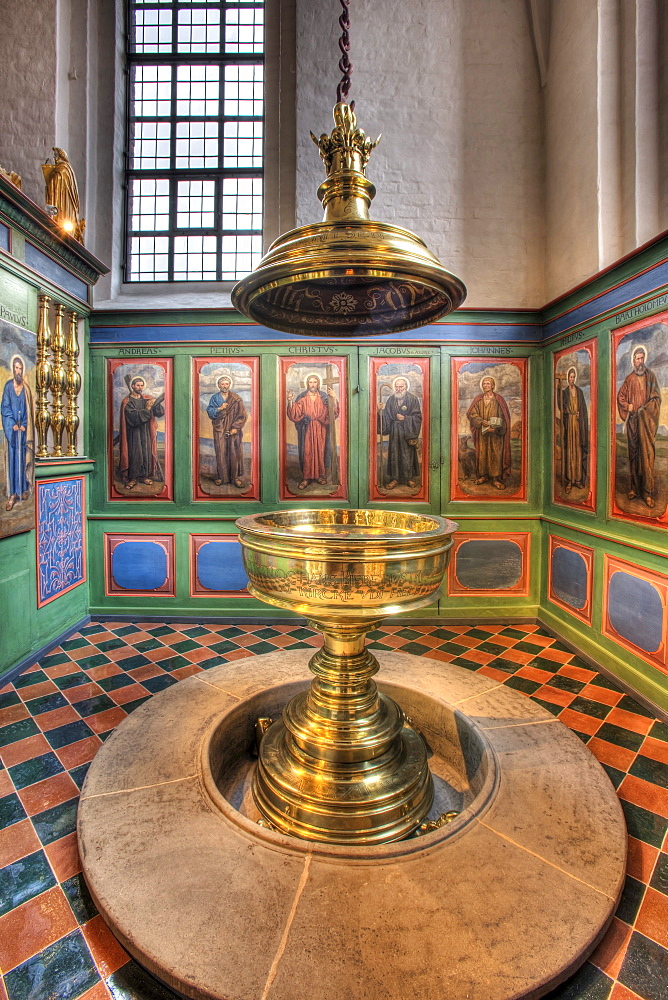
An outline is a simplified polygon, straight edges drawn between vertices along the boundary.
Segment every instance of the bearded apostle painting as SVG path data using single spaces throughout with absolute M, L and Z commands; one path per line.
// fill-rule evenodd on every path
M 611 511 L 612 515 L 664 525 L 668 519 L 668 407 L 663 399 L 668 393 L 668 314 L 664 313 L 652 319 L 633 324 L 613 333 L 614 396 L 613 427 L 613 485 Z
M 519 358 L 497 363 L 484 359 L 470 359 L 452 358 L 452 428 L 451 499 L 501 499 L 524 500 L 526 496 L 525 468 L 526 432 L 526 358 Z
M 283 396 L 282 407 L 282 498 L 309 496 L 346 497 L 345 457 L 346 451 L 345 358 L 321 358 L 287 359 L 281 359 Z
M 257 412 L 259 358 L 193 358 L 194 429 L 193 494 L 195 499 L 249 500 L 259 498 L 259 460 Z
M 136 359 L 131 364 L 121 360 L 109 360 L 110 452 L 110 499 L 172 499 L 171 444 L 171 359 L 151 360 Z
M 369 499 L 374 500 L 389 498 L 393 500 L 428 500 L 428 454 L 429 403 L 428 396 L 430 358 L 401 358 L 390 361 L 371 357 L 370 362 L 370 394 L 373 404 L 370 410 L 370 425 L 369 432 L 371 447 L 370 480 Z
M 555 502 L 595 511 L 596 452 L 593 431 L 596 425 L 596 340 L 592 339 L 575 347 L 556 352 L 553 356 L 554 388 L 554 407 L 553 452 L 554 456 L 553 497 Z
M 34 482 L 35 451 L 34 390 L 36 335 L 28 331 L 0 319 L 0 427 L 0 480 L 2 487 L 0 494 L 0 538 L 32 529 L 35 525 Z

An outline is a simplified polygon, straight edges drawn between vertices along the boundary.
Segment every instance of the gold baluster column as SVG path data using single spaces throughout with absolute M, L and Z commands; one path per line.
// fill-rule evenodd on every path
M 65 418 L 65 425 L 67 433 L 67 456 L 73 456 L 77 455 L 77 433 L 79 422 L 77 399 L 81 385 L 81 376 L 78 370 L 77 361 L 79 353 L 78 332 L 77 326 L 79 316 L 72 310 L 69 314 L 68 332 L 65 345 L 66 365 L 65 388 L 67 399 Z
M 52 374 L 52 368 L 48 358 L 51 339 L 51 333 L 49 323 L 49 313 L 50 297 L 42 293 L 39 297 L 39 317 L 37 334 L 36 395 L 36 413 L 35 418 L 38 439 L 37 458 L 48 458 L 47 437 L 50 421 L 50 415 L 48 407 L 47 396 L 51 384 Z
M 63 362 L 65 345 L 65 339 L 63 327 L 63 317 L 65 308 L 63 304 L 55 303 L 55 319 L 53 336 L 51 341 L 53 362 L 52 363 L 51 392 L 52 401 L 51 416 L 51 424 L 53 447 L 52 453 L 54 457 L 62 457 L 62 439 L 65 423 L 63 408 L 63 396 L 66 374 Z

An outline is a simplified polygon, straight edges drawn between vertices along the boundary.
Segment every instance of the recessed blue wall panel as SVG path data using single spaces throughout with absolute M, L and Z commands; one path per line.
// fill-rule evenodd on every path
M 3 224 L 0 223 L 0 249 L 4 250 L 9 251 L 9 228 Z
M 575 609 L 583 609 L 587 603 L 588 579 L 587 566 L 583 556 L 572 550 L 562 547 L 555 547 L 552 556 L 552 591 L 557 598 Z
M 248 582 L 248 578 L 243 566 L 241 544 L 235 541 L 213 541 L 205 544 L 200 547 L 197 554 L 197 577 L 201 586 L 213 591 L 226 591 L 235 592 L 245 590 Z
M 144 591 L 157 590 L 164 585 L 168 577 L 167 553 L 163 547 L 157 543 L 148 541 L 133 541 L 121 543 L 115 546 L 112 553 L 112 576 L 117 586 L 130 591 Z
M 663 619 L 664 611 L 660 595 L 656 588 L 648 581 L 623 572 L 618 571 L 613 573 L 609 581 L 608 598 L 608 614 L 611 625 L 620 636 L 639 648 L 649 653 L 657 651 L 661 644 L 663 629 Z
M 36 248 L 30 242 L 26 241 L 25 246 L 25 263 L 34 270 L 46 277 L 62 288 L 84 301 L 88 301 L 88 287 L 84 281 L 78 278 L 69 271 Z
M 456 554 L 455 572 L 458 582 L 464 587 L 477 590 L 500 590 L 511 589 L 517 585 L 522 575 L 522 550 L 516 542 L 503 539 L 474 539 L 463 542 L 459 547 Z

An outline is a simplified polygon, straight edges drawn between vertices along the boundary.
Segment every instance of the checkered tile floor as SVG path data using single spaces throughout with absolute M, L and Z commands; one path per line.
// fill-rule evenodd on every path
M 75 822 L 78 796 L 89 762 L 116 725 L 148 697 L 183 678 L 226 661 L 277 650 L 318 646 L 321 640 L 309 629 L 292 625 L 248 627 L 100 623 L 89 625 L 0 691 L 0 969 L 0 1000 L 171 1000 L 173 994 L 152 980 L 117 944 L 96 910 L 83 881 L 76 845 Z M 536 700 L 578 734 L 605 768 L 621 799 L 629 831 L 629 863 L 625 891 L 614 921 L 600 947 L 569 983 L 550 994 L 551 1000 L 667 1000 L 668 984 L 668 727 L 535 625 L 462 627 L 437 625 L 429 626 L 394 625 L 370 633 L 372 648 L 403 651 L 451 662 L 493 678 Z

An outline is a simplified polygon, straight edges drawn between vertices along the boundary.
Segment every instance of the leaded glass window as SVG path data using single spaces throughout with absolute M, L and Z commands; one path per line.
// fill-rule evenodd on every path
M 126 177 L 127 221 L 125 280 L 131 282 L 194 281 L 235 281 L 258 264 L 262 249 L 264 107 L 264 2 L 253 0 L 128 0 L 128 33 L 127 40 L 128 92 Z

